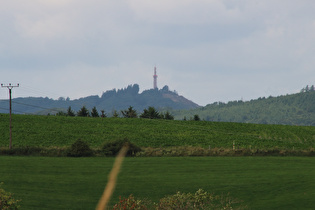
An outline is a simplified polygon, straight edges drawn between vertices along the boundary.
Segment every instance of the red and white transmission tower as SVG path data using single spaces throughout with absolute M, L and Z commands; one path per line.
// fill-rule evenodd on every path
M 154 67 L 154 72 L 153 79 L 154 77 L 153 88 L 156 89 L 157 89 L 157 77 L 158 77 L 156 73 L 156 67 Z

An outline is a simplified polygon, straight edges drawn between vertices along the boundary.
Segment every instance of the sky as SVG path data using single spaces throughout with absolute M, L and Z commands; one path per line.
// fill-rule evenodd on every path
M 108 90 L 124 88 L 131 84 L 139 84 L 141 91 L 153 88 L 153 75 L 155 65 L 157 69 L 159 89 L 168 84 L 170 89 L 202 106 L 219 101 L 224 102 L 239 100 L 247 101 L 253 99 L 297 93 L 305 86 L 315 84 L 315 0 L 149 0 L 27 0 L 1 0 L 0 7 L 0 83 L 21 85 L 12 89 L 12 97 L 47 97 L 55 99 L 66 97 L 73 99 L 94 95 L 99 95 Z M 0 88 L 0 99 L 8 99 L 8 88 Z

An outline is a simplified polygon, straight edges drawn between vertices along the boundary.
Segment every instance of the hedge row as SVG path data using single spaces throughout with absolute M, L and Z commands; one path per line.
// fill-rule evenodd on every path
M 127 139 L 120 139 L 112 142 L 106 143 L 100 148 L 90 148 L 88 144 L 82 140 L 78 140 L 71 145 L 71 147 L 52 147 L 48 148 L 44 147 L 29 147 L 31 146 L 12 148 L 14 149 L 4 148 L 0 148 L 0 155 L 30 156 L 39 156 L 62 157 L 84 157 L 97 156 L 112 157 L 116 155 L 122 147 L 124 145 L 128 145 L 129 149 L 126 156 L 143 157 L 160 157 L 164 156 L 168 157 L 191 156 L 315 156 L 315 149 L 313 148 L 302 150 L 285 150 L 276 148 L 268 149 L 252 149 L 240 148 L 236 149 L 218 148 L 206 148 L 189 146 L 173 147 L 151 148 L 152 147 L 141 148 L 133 144 Z

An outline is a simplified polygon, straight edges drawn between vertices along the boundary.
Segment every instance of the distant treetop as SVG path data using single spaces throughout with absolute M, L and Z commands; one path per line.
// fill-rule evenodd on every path
M 301 89 L 301 92 L 308 92 L 315 91 L 315 89 L 314 85 L 309 86 L 308 84 L 306 87 Z

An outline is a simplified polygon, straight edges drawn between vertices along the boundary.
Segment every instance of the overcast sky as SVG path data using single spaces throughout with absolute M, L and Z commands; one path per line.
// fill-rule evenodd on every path
M 131 84 L 139 83 L 140 91 L 153 88 L 153 69 L 156 64 L 158 77 L 158 87 L 162 88 L 166 84 L 171 89 L 200 105 L 204 105 L 218 101 L 245 100 L 295 93 L 307 85 L 315 84 L 315 0 L 309 0 L 137 0 L 13 0 L 0 0 L 0 83 L 20 83 L 20 87 L 13 89 L 13 97 L 43 96 L 56 99 L 61 96 L 74 99 L 91 95 L 101 95 L 103 91 L 123 88 Z M 7 88 L 0 88 L 0 99 L 8 98 Z

